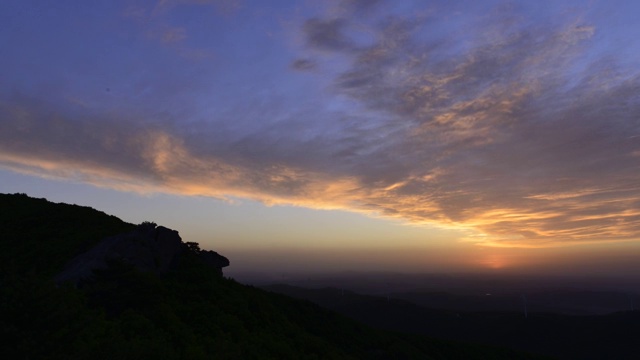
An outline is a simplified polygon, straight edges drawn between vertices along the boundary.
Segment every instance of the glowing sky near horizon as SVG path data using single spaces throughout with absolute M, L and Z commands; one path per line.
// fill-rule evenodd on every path
M 23 192 L 53 200 L 93 206 L 132 222 L 152 220 L 180 230 L 184 237 L 236 255 L 242 270 L 263 266 L 293 271 L 300 268 L 432 270 L 533 269 L 561 270 L 568 265 L 640 273 L 636 260 L 640 254 L 640 47 L 637 1 L 402 1 L 380 0 L 292 1 L 206 0 L 115 1 L 41 1 L 7 0 L 0 4 L 0 192 Z

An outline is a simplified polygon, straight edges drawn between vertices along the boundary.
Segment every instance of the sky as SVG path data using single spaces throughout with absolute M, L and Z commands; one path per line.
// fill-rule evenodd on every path
M 393 1 L 389 0 L 275 1 L 242 0 L 58 1 L 5 0 L 0 3 L 0 193 L 21 192 L 55 201 L 91 206 L 131 222 L 153 221 L 180 231 L 184 241 L 196 241 L 229 257 L 232 265 L 226 273 L 342 271 L 456 272 L 471 271 L 640 276 L 640 79 L 639 4 L 635 1 Z

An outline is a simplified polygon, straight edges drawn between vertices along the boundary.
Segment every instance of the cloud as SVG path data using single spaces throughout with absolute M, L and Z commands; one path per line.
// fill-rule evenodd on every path
M 352 40 L 348 38 L 344 32 L 346 23 L 344 19 L 337 18 L 331 19 L 323 19 L 313 18 L 308 20 L 304 23 L 303 30 L 305 34 L 308 45 L 315 49 L 329 51 L 340 51 L 351 50 L 355 48 L 355 45 Z
M 139 192 L 163 192 L 194 195 L 205 195 L 219 198 L 240 197 L 256 199 L 269 204 L 287 204 L 323 208 L 341 208 L 349 202 L 343 193 L 356 186 L 355 182 L 347 178 L 338 179 L 291 166 L 269 163 L 259 166 L 255 163 L 233 163 L 212 153 L 198 155 L 188 147 L 184 137 L 177 135 L 178 131 L 168 123 L 140 124 L 131 125 L 127 120 L 100 119 L 82 120 L 49 103 L 26 97 L 18 96 L 11 105 L 3 104 L 0 108 L 0 162 L 3 166 L 19 172 L 35 175 L 86 182 L 99 186 Z
M 579 62 L 588 54 L 590 40 L 595 32 L 594 27 L 570 21 L 557 24 L 517 26 L 507 16 L 480 23 L 472 45 L 461 51 L 450 47 L 467 40 L 454 37 L 429 42 L 414 35 L 434 25 L 432 17 L 421 20 L 397 18 L 386 19 L 373 28 L 379 41 L 366 48 L 342 47 L 343 56 L 351 57 L 351 65 L 336 77 L 334 84 L 337 92 L 362 103 L 372 110 L 386 113 L 410 129 L 399 148 L 393 148 L 387 164 L 379 157 L 377 178 L 382 179 L 387 168 L 397 164 L 400 159 L 411 159 L 413 176 L 409 173 L 388 192 L 378 191 L 370 207 L 382 209 L 388 216 L 401 216 L 417 222 L 434 220 L 468 225 L 494 237 L 487 244 L 504 246 L 551 241 L 566 243 L 594 240 L 638 238 L 638 214 L 627 211 L 638 206 L 638 187 L 628 185 L 640 180 L 633 173 L 639 164 L 633 157 L 639 145 L 624 134 L 637 134 L 640 105 L 635 93 L 640 85 L 638 75 L 625 77 L 616 73 L 614 62 L 599 60 L 580 68 Z M 572 201 L 544 200 L 536 193 L 544 188 L 586 192 L 594 186 L 603 187 L 591 196 L 576 197 Z M 441 54 L 453 54 L 443 59 Z
M 291 68 L 295 70 L 302 71 L 307 71 L 315 69 L 316 65 L 312 60 L 306 59 L 295 59 L 291 64 Z
M 189 35 L 187 29 L 191 24 L 187 21 L 179 21 L 173 15 L 185 8 L 194 7 L 198 7 L 198 12 L 206 14 L 208 11 L 212 15 L 216 12 L 224 14 L 232 14 L 242 7 L 242 2 L 238 0 L 159 0 L 152 6 L 129 5 L 122 11 L 121 16 L 136 23 L 140 28 L 145 37 L 169 46 L 178 47 L 178 52 L 184 57 L 195 61 L 199 61 L 212 58 L 213 50 L 200 47 L 195 48 L 187 46 L 185 42 Z
M 169 29 L 165 30 L 162 35 L 162 42 L 167 43 L 174 43 L 179 42 L 185 39 L 187 36 L 186 30 L 183 28 L 174 27 Z
M 640 147 L 640 73 L 622 66 L 600 50 L 602 31 L 583 20 L 582 14 L 555 15 L 542 21 L 529 19 L 523 10 L 500 7 L 482 16 L 429 13 L 390 13 L 380 16 L 376 9 L 389 5 L 383 1 L 364 13 L 352 2 L 337 18 L 334 13 L 316 15 L 299 23 L 304 40 L 290 67 L 297 70 L 314 70 L 326 85 L 327 97 L 316 101 L 330 103 L 338 111 L 307 105 L 278 107 L 269 101 L 253 101 L 250 95 L 229 112 L 198 123 L 172 114 L 168 120 L 158 120 L 157 113 L 121 114 L 118 109 L 107 113 L 25 96 L 8 97 L 0 105 L 0 164 L 16 171 L 66 178 L 132 191 L 159 191 L 226 198 L 245 197 L 271 204 L 290 204 L 314 208 L 343 209 L 419 223 L 469 230 L 467 241 L 497 247 L 545 247 L 608 241 L 634 241 L 640 237 Z

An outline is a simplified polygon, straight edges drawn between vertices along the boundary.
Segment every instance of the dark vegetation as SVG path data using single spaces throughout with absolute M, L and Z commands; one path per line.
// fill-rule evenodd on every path
M 87 207 L 54 203 L 20 194 L 10 195 L 0 194 L 0 336 L 2 340 L 0 358 L 5 359 L 241 359 L 510 359 L 539 357 L 504 349 L 435 339 L 374 329 L 308 302 L 246 286 L 224 277 L 200 260 L 198 246 L 193 243 L 184 244 L 187 250 L 173 271 L 161 276 L 140 271 L 125 262 L 113 260 L 106 269 L 95 272 L 93 278 L 77 287 L 70 284 L 56 286 L 52 279 L 70 259 L 92 247 L 105 237 L 130 231 L 136 226 Z
M 564 359 L 640 359 L 640 311 L 625 311 L 602 315 L 575 316 L 544 312 L 528 312 L 526 319 L 521 307 L 518 311 L 499 311 L 495 309 L 489 311 L 457 310 L 437 309 L 421 306 L 406 300 L 390 297 L 363 295 L 334 288 L 308 289 L 286 285 L 273 285 L 262 287 L 271 291 L 310 301 L 377 328 L 425 335 L 445 339 L 499 345 L 548 355 Z M 460 301 L 465 296 L 457 295 L 456 299 L 465 304 L 478 300 L 475 296 L 468 296 L 465 302 Z

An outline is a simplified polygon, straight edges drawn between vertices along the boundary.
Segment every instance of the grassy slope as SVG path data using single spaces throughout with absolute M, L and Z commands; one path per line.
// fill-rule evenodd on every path
M 84 358 L 249 359 L 497 359 L 536 358 L 508 350 L 457 343 L 376 330 L 308 302 L 294 299 L 239 284 L 232 280 L 219 277 L 193 254 L 184 256 L 177 270 L 162 278 L 137 271 L 123 263 L 113 263 L 110 269 L 95 274 L 97 279 L 80 290 L 69 286 L 55 287 L 51 279 L 73 256 L 89 248 L 104 237 L 133 229 L 133 225 L 90 208 L 63 204 L 56 204 L 22 195 L 0 195 L 0 263 L 0 332 L 4 345 L 0 349 L 0 358 Z

